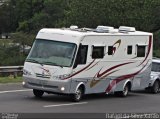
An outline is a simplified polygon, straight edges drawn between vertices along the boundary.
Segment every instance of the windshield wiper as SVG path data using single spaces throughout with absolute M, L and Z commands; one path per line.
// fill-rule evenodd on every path
M 58 66 L 62 68 L 64 67 L 62 66 L 61 66 L 55 63 L 51 62 L 43 62 L 43 64 L 50 65 Z
M 30 62 L 37 63 L 41 65 L 44 65 L 38 61 L 34 59 L 26 59 L 26 61 Z

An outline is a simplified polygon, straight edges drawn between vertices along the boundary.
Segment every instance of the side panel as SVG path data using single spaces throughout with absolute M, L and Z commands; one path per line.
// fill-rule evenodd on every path
M 132 90 L 141 89 L 143 89 L 149 85 L 149 81 L 151 69 L 152 51 L 152 38 L 149 37 L 151 36 L 129 36 L 126 35 L 122 36 L 87 36 L 81 41 L 82 45 L 88 45 L 88 48 L 87 63 L 83 65 L 78 65 L 73 71 L 71 88 L 71 92 L 73 92 L 78 82 L 84 82 L 86 89 L 86 93 L 98 93 L 105 92 L 107 93 L 117 91 L 122 91 L 123 89 L 124 83 L 128 80 L 130 80 L 132 84 Z M 93 59 L 92 56 L 92 46 L 95 45 L 101 45 L 105 47 L 105 53 L 104 58 L 100 59 Z M 137 57 L 137 46 L 138 44 L 142 44 L 147 47 L 145 47 L 145 56 L 143 57 Z M 108 55 L 108 46 L 112 46 L 114 47 L 114 51 L 112 55 Z M 131 54 L 127 54 L 127 48 L 128 46 L 132 46 L 132 52 Z

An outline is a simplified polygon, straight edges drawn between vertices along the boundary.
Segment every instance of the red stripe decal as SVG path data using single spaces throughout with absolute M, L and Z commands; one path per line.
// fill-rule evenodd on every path
M 97 72 L 95 76 L 94 76 L 92 81 L 91 79 L 90 87 L 93 87 L 94 86 L 102 80 L 94 80 L 96 77 L 102 79 L 115 72 L 119 70 L 116 70 L 109 73 L 108 72 L 116 68 L 127 64 L 133 63 L 135 62 L 128 62 L 126 63 L 120 64 L 112 67 L 103 72 L 104 73 L 99 74 L 102 69 L 102 68 L 98 71 L 100 72 Z M 102 78 L 102 76 L 103 76 L 103 77 Z
M 89 70 L 99 63 L 99 61 L 92 66 L 85 71 Z
M 102 74 L 99 73 L 101 70 L 99 72 L 98 71 L 97 78 L 99 78 L 108 72 L 116 68 L 127 64 L 133 63 L 135 62 L 126 62 L 128 63 L 123 63 L 112 67 L 101 73 Z
M 114 55 L 116 51 L 120 46 L 121 42 L 121 39 L 120 39 L 113 44 L 113 49 L 112 48 L 113 52 L 112 50 L 113 54 L 111 55 Z M 116 47 L 114 47 L 117 43 L 118 45 L 117 49 Z
M 49 70 L 42 67 L 39 67 L 42 69 L 47 72 L 49 72 Z
M 68 77 L 64 78 L 63 80 L 69 79 L 70 78 L 80 73 L 89 67 L 95 60 L 95 58 L 92 62 L 82 69 L 76 72 Z
M 148 57 L 151 50 L 152 40 L 152 36 L 149 36 L 149 42 L 147 54 L 145 58 L 138 66 L 139 66 L 145 62 Z
M 116 49 L 118 49 L 121 43 L 121 39 L 120 39 L 113 44 L 114 47 L 117 43 L 118 44 L 118 48 Z
M 90 84 L 90 86 L 91 88 L 101 81 L 102 80 L 92 80 Z M 115 72 L 119 70 L 114 70 L 116 71 L 113 71 L 107 74 L 101 78 L 99 79 L 102 79 Z
M 131 74 L 124 75 L 112 80 L 112 81 L 108 87 L 107 86 L 106 93 L 109 93 L 113 87 L 115 85 L 121 81 L 126 79 L 134 77 L 136 75 L 142 71 L 148 63 L 148 61 L 145 66 L 143 68 L 136 72 Z
M 106 77 L 111 74 L 116 72 L 120 70 L 116 70 L 114 71 L 113 71 L 107 74 L 100 78 L 102 78 L 102 79 Z

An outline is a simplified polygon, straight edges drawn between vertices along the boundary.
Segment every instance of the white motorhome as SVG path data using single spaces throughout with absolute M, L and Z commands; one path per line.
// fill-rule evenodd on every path
M 33 89 L 33 92 L 36 97 L 41 97 L 45 91 L 46 93 L 61 94 L 67 94 L 71 95 L 74 101 L 79 101 L 84 94 L 99 93 L 107 93 L 105 94 L 113 93 L 117 95 L 127 96 L 129 90 L 135 90 L 144 89 L 149 86 L 151 69 L 153 37 L 152 33 L 136 31 L 134 27 L 128 27 L 122 26 L 117 29 L 112 28 L 114 27 L 103 26 L 99 26 L 95 29 L 84 28 L 80 29 L 76 26 L 71 26 L 70 28 L 56 29 L 51 29 L 45 28 L 40 30 L 37 35 L 36 39 L 30 52 L 25 62 L 24 66 L 23 83 L 24 87 Z

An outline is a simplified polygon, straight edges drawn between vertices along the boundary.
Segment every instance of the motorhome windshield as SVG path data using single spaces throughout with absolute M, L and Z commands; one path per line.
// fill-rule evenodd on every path
M 156 72 L 160 72 L 160 63 L 158 63 L 152 62 L 152 71 Z
M 71 67 L 73 62 L 74 56 L 76 49 L 76 44 L 72 43 L 62 42 L 50 40 L 40 39 L 36 39 L 31 50 L 31 51 L 28 56 L 26 60 L 28 62 L 32 62 L 42 64 L 58 66 L 65 67 Z

